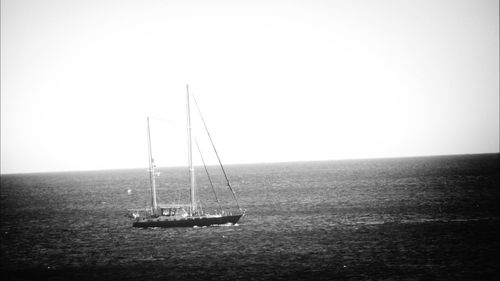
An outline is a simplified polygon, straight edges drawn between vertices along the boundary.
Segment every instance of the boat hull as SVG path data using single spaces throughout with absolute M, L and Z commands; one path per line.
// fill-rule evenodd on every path
M 243 214 L 239 214 L 237 215 L 224 216 L 216 217 L 203 216 L 197 217 L 191 217 L 172 219 L 167 218 L 162 216 L 155 218 L 150 218 L 140 219 L 134 222 L 133 223 L 133 227 L 145 228 L 154 227 L 170 228 L 175 227 L 199 227 L 215 225 L 236 224 Z

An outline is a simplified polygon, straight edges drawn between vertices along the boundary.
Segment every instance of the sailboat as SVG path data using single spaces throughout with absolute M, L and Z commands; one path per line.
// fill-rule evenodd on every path
M 177 227 L 198 227 L 220 225 L 236 224 L 245 213 L 240 206 L 236 195 L 231 185 L 216 149 L 195 98 L 194 100 L 204 126 L 217 158 L 225 179 L 227 186 L 231 192 L 236 203 L 238 209 L 235 213 L 223 210 L 217 197 L 211 180 L 209 175 L 209 181 L 220 209 L 211 214 L 204 212 L 203 208 L 198 204 L 196 196 L 195 173 L 193 164 L 192 149 L 192 136 L 189 86 L 186 85 L 187 124 L 188 144 L 188 164 L 190 184 L 190 202 L 187 204 L 161 204 L 157 202 L 156 178 L 158 175 L 155 169 L 156 168 L 152 154 L 151 138 L 149 116 L 147 119 L 147 129 L 149 168 L 149 176 L 151 193 L 150 207 L 145 209 L 131 209 L 128 213 L 133 220 L 133 227 L 147 228 L 150 227 L 160 227 L 164 228 Z M 208 176 L 208 173 L 202 156 L 203 165 Z

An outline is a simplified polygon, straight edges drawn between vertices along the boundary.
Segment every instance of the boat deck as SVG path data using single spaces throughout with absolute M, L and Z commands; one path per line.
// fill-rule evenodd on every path
M 162 216 L 146 218 L 137 218 L 133 225 L 135 227 L 181 227 L 205 226 L 216 225 L 235 224 L 245 214 L 241 214 L 231 215 L 209 215 L 189 216 L 185 217 L 179 216 Z

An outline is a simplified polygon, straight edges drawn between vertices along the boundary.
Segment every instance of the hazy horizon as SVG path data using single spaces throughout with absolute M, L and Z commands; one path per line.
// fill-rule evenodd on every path
M 141 167 L 147 165 L 146 116 L 155 116 L 172 122 L 154 121 L 152 125 L 154 156 L 159 166 L 181 166 L 187 163 L 185 127 L 185 85 L 189 83 L 191 91 L 197 98 L 224 164 L 292 162 L 494 153 L 499 153 L 500 102 L 499 61 L 499 2 L 494 0 L 350 1 L 303 0 L 291 1 L 176 1 L 170 0 L 126 1 L 1 0 L 1 174 L 40 172 L 124 169 Z M 201 128 L 196 133 L 203 152 L 210 150 Z M 213 155 L 206 155 L 207 164 L 217 163 Z M 200 128 L 200 117 L 193 117 L 195 125 Z
M 369 158 L 356 158 L 334 159 L 318 159 L 291 161 L 262 162 L 242 163 L 223 163 L 223 167 L 230 166 L 261 165 L 266 165 L 300 163 L 328 162 L 361 161 L 365 160 L 370 161 L 398 159 L 425 158 L 465 156 L 474 156 L 498 154 L 500 155 L 500 152 L 493 152 L 491 153 L 459 154 L 428 155 L 408 156 L 383 157 Z M 6 173 L 1 173 L 1 175 L 33 174 L 56 173 L 67 173 L 92 172 L 115 171 L 138 170 L 143 170 L 146 174 L 148 171 L 147 163 L 141 167 L 118 168 L 100 169 L 67 170 L 51 171 L 22 172 Z M 188 169 L 187 165 L 173 165 L 171 166 L 157 166 L 158 169 Z M 204 172 L 199 168 L 203 168 L 202 164 L 198 164 L 194 166 L 196 175 Z M 219 167 L 219 165 L 215 163 L 205 165 L 208 167 Z

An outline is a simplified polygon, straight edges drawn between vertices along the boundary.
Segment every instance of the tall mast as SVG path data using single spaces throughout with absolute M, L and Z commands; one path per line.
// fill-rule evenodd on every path
M 156 216 L 157 210 L 156 187 L 155 182 L 155 169 L 154 160 L 152 156 L 152 150 L 151 141 L 150 130 L 149 117 L 147 117 L 147 134 L 148 144 L 149 166 L 150 179 L 151 193 L 151 203 L 152 211 Z
M 190 108 L 189 87 L 190 86 L 186 85 L 186 89 L 187 91 L 186 95 L 187 103 L 187 122 L 188 144 L 188 161 L 190 177 L 190 209 L 190 213 L 193 214 L 196 212 L 196 207 L 195 188 L 195 184 L 194 169 L 192 159 L 192 140 L 191 131 Z

